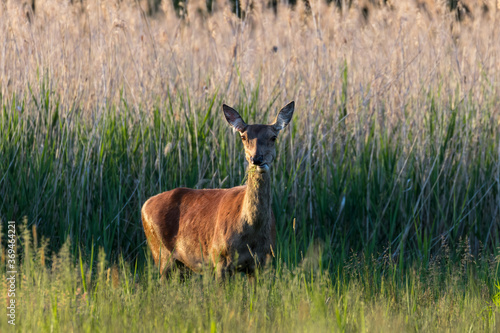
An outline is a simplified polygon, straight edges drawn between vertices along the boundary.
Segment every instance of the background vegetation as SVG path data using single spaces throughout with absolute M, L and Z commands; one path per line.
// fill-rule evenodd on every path
M 240 19 L 224 1 L 214 1 L 210 14 L 204 2 L 188 1 L 183 16 L 168 2 L 161 2 L 152 17 L 137 1 L 63 2 L 37 1 L 35 11 L 16 1 L 0 2 L 0 220 L 21 222 L 27 216 L 26 231 L 36 227 L 39 242 L 57 254 L 68 238 L 71 242 L 64 251 L 74 260 L 81 258 L 82 266 L 67 262 L 68 273 L 76 268 L 79 274 L 64 280 L 73 300 L 84 283 L 86 307 L 82 317 L 122 298 L 132 301 L 134 294 L 145 302 L 171 297 L 152 277 L 139 211 L 147 197 L 180 186 L 205 188 L 238 186 L 246 176 L 241 143 L 223 120 L 220 106 L 223 102 L 235 106 L 249 123 L 269 122 L 286 102 L 296 100 L 295 118 L 277 142 L 279 155 L 273 167 L 273 208 L 277 218 L 278 240 L 275 266 L 276 280 L 259 284 L 274 283 L 278 291 L 296 282 L 300 297 L 288 293 L 266 310 L 262 325 L 285 324 L 286 317 L 268 317 L 291 302 L 296 312 L 301 300 L 311 305 L 315 295 L 336 300 L 337 305 L 324 312 L 332 316 L 343 305 L 345 316 L 355 315 L 371 299 L 375 316 L 384 307 L 378 299 L 397 300 L 387 308 L 405 328 L 423 329 L 399 302 L 404 298 L 426 317 L 442 299 L 459 305 L 458 315 L 466 321 L 487 307 L 496 319 L 491 302 L 498 273 L 500 186 L 499 84 L 500 51 L 497 3 L 468 8 L 470 15 L 459 17 L 446 2 L 405 1 L 369 7 L 369 17 L 356 5 L 341 7 L 320 2 L 298 2 L 293 8 L 278 3 L 275 11 L 262 1 L 241 1 L 245 14 Z M 124 263 L 115 270 L 123 277 L 107 298 L 96 301 L 90 293 L 101 294 L 91 259 L 100 247 L 110 263 Z M 40 290 L 66 290 L 49 277 L 57 271 L 55 256 L 48 268 L 25 271 L 27 281 Z M 53 294 L 40 292 L 34 311 L 54 311 Z M 204 283 L 213 284 L 211 290 L 227 296 L 229 286 L 215 287 L 215 283 L 198 277 L 191 282 L 203 291 Z M 425 277 L 439 258 L 447 258 L 438 273 L 441 285 Z M 219 303 L 208 303 L 206 316 L 192 326 L 205 328 Z M 433 295 L 423 308 L 410 302 L 411 294 L 420 296 L 428 291 Z M 354 308 L 346 304 L 349 287 L 358 292 Z M 139 264 L 140 278 L 129 276 L 127 265 Z M 236 279 L 234 290 L 252 292 L 243 280 Z M 319 266 L 319 277 L 308 290 L 310 274 Z M 350 276 L 344 266 L 352 260 L 359 263 Z M 306 269 L 303 258 L 319 258 L 319 262 Z M 41 267 L 40 257 L 33 256 L 33 267 Z M 387 294 L 383 291 L 391 277 L 392 291 Z M 496 322 L 480 321 L 492 330 Z M 201 303 L 194 303 L 192 311 L 199 312 Z M 357 329 L 360 323 L 338 329 Z M 30 242 L 21 242 L 24 252 Z M 188 297 L 180 291 L 175 297 Z

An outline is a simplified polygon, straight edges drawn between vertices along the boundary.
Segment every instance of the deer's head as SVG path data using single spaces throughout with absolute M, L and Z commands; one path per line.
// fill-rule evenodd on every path
M 247 125 L 236 110 L 224 104 L 223 109 L 225 117 L 229 124 L 239 132 L 244 146 L 246 159 L 251 166 L 256 166 L 258 172 L 263 173 L 268 172 L 271 164 L 276 156 L 276 152 L 275 143 L 278 133 L 288 125 L 292 118 L 294 110 L 294 102 L 292 101 L 281 110 L 272 124 L 268 125 Z

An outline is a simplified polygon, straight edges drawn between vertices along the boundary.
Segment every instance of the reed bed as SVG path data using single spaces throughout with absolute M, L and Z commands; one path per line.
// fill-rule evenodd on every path
M 19 298 L 24 299 L 19 308 L 18 331 L 122 331 L 124 327 L 137 330 L 214 331 L 239 327 L 245 331 L 384 331 L 389 327 L 395 331 L 498 331 L 498 247 L 500 236 L 500 140 L 499 129 L 500 29 L 496 3 L 474 8 L 459 20 L 444 1 L 403 1 L 368 7 L 369 15 L 357 5 L 342 8 L 320 1 L 298 2 L 294 7 L 279 3 L 275 11 L 262 1 L 242 1 L 238 18 L 229 2 L 212 0 L 209 12 L 205 2 L 191 1 L 175 8 L 163 0 L 154 14 L 137 1 L 36 1 L 36 10 L 20 1 L 0 1 L 0 221 L 15 221 L 25 235 L 19 238 Z M 221 103 L 234 106 L 248 123 L 269 123 L 280 108 L 292 99 L 297 103 L 294 119 L 277 141 L 278 158 L 272 167 L 273 207 L 277 224 L 277 244 L 274 263 L 259 272 L 254 285 L 240 275 L 221 285 L 208 274 L 181 282 L 178 277 L 161 282 L 148 252 L 140 218 L 140 208 L 149 196 L 177 187 L 209 188 L 238 186 L 246 179 L 242 144 L 223 119 Z M 0 298 L 6 301 L 6 284 L 0 284 Z
M 279 4 L 277 16 L 261 2 L 242 3 L 246 11 L 243 20 L 234 15 L 227 4 L 218 1 L 209 15 L 200 3 L 191 2 L 182 18 L 164 1 L 158 14 L 149 18 L 136 2 L 107 2 L 64 5 L 56 1 L 37 1 L 36 14 L 13 0 L 0 5 L 1 138 L 0 206 L 2 220 L 20 220 L 24 216 L 55 244 L 62 245 L 67 236 L 88 250 L 93 243 L 104 247 L 107 253 L 136 255 L 144 244 L 139 211 L 146 197 L 174 187 L 226 187 L 241 184 L 246 173 L 241 146 L 222 118 L 220 108 L 222 101 L 235 106 L 249 122 L 268 122 L 286 101 L 297 100 L 297 111 L 291 127 L 280 138 L 278 159 L 273 167 L 274 209 L 277 216 L 280 253 L 297 264 L 299 253 L 317 239 L 323 242 L 329 256 L 344 258 L 349 249 L 370 253 L 390 249 L 394 253 L 428 259 L 444 237 L 452 247 L 467 236 L 476 254 L 481 243 L 492 251 L 498 243 L 499 174 L 498 93 L 498 30 L 495 9 L 487 19 L 458 23 L 454 15 L 443 8 L 433 18 L 420 11 L 411 1 L 378 9 L 367 23 L 357 10 L 343 11 L 320 2 L 311 3 L 310 10 L 300 3 L 294 8 Z

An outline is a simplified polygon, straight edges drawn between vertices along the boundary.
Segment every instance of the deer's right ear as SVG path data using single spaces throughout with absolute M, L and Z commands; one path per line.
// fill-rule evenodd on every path
M 240 132 L 246 131 L 245 130 L 247 126 L 247 125 L 243 120 L 237 111 L 230 107 L 224 104 L 223 105 L 223 109 L 225 117 L 228 123 L 233 127 Z

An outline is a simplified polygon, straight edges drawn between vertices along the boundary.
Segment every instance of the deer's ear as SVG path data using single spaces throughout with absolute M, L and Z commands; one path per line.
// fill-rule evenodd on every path
M 245 130 L 247 126 L 247 125 L 243 120 L 237 111 L 230 107 L 224 104 L 223 105 L 223 111 L 226 119 L 229 124 L 233 127 L 240 132 L 246 131 Z
M 294 101 L 293 101 L 287 105 L 280 111 L 272 125 L 273 126 L 275 130 L 279 131 L 286 127 L 291 120 L 294 112 Z

